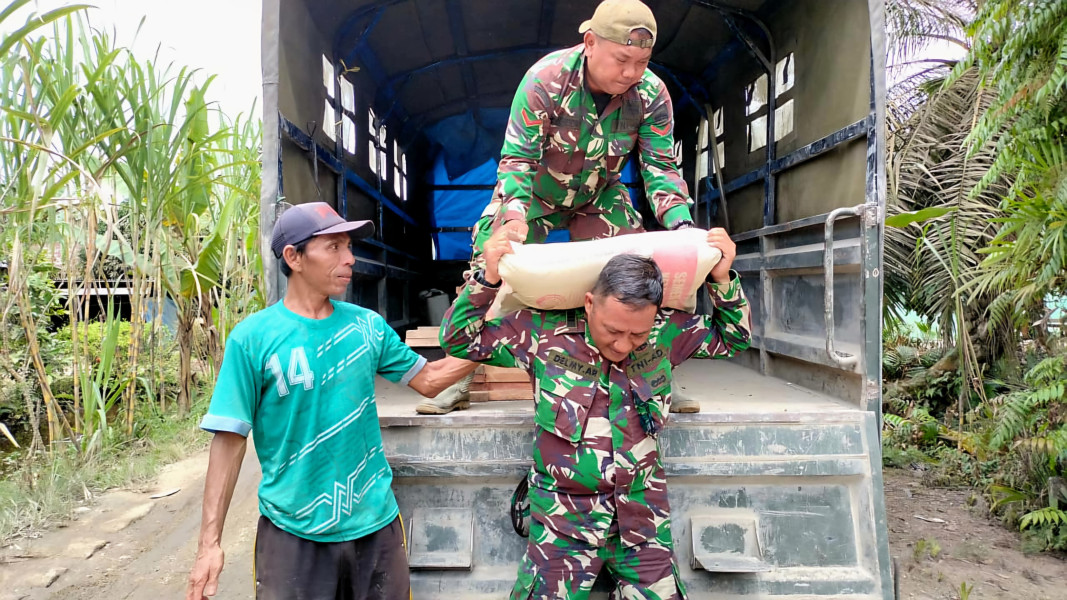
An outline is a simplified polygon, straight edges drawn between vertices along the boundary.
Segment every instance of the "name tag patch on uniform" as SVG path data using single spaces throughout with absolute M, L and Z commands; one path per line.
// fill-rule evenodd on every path
M 595 379 L 599 377 L 599 371 L 596 366 L 582 361 L 552 349 L 548 354 L 549 363 L 555 366 L 571 372 L 577 376 L 583 378 Z
M 656 377 L 652 378 L 649 382 L 650 387 L 654 390 L 661 388 L 667 384 L 667 378 L 666 374 L 661 372 Z
M 657 367 L 661 361 L 667 357 L 667 353 L 665 349 L 660 347 L 654 347 L 636 356 L 627 369 L 627 374 L 628 378 L 633 379 L 642 375 Z M 655 383 L 649 382 L 653 387 L 657 387 Z

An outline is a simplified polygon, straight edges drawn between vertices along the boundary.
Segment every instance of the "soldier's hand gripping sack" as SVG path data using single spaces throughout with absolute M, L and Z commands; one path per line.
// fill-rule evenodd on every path
M 629 253 L 653 258 L 662 271 L 664 286 L 664 306 L 691 312 L 695 310 L 697 292 L 711 270 L 721 258 L 721 251 L 706 244 L 707 230 L 690 228 L 676 231 L 664 231 L 627 235 L 591 241 L 550 244 L 513 245 L 514 253 L 502 256 L 498 271 L 506 285 L 499 306 L 502 314 L 528 307 L 546 310 L 560 310 L 584 306 L 585 293 L 592 290 L 603 267 L 615 255 Z

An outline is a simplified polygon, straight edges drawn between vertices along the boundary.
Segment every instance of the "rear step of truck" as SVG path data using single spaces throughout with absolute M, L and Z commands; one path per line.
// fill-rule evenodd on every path
M 661 439 L 661 449 L 669 484 L 673 534 L 679 565 L 691 597 L 736 596 L 807 598 L 884 598 L 891 585 L 881 564 L 888 564 L 887 541 L 878 537 L 887 528 L 875 521 L 884 511 L 877 415 L 837 399 L 758 373 L 727 361 L 691 360 L 678 369 L 677 381 L 703 404 L 698 414 L 673 415 Z M 514 532 L 509 512 L 512 492 L 530 468 L 533 427 L 533 403 L 514 402 L 475 404 L 471 409 L 442 416 L 415 415 L 414 408 L 420 397 L 406 387 L 379 384 L 378 407 L 385 450 L 394 471 L 394 487 L 408 531 L 413 591 L 418 598 L 504 598 L 511 587 L 527 541 Z M 595 597 L 606 598 L 607 581 L 601 581 Z

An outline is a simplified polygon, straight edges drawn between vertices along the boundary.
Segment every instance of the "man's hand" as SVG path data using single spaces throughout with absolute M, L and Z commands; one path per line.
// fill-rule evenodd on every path
M 722 254 L 722 258 L 712 270 L 710 274 L 713 281 L 722 284 L 730 283 L 730 272 L 733 261 L 736 255 L 736 248 L 735 244 L 729 236 L 725 229 L 721 228 L 714 228 L 709 230 L 706 239 L 709 246 L 719 249 Z
M 221 547 L 221 539 L 223 526 L 238 478 L 247 443 L 245 436 L 233 432 L 219 431 L 214 434 L 210 448 L 207 473 L 205 482 L 201 524 L 197 556 L 188 580 L 186 600 L 201 600 L 217 593 L 218 580 L 224 564 L 224 553 Z
M 529 233 L 529 225 L 523 220 L 515 220 L 513 219 L 502 224 L 499 228 L 514 234 L 510 239 L 523 243 L 525 242 Z
M 202 600 L 217 593 L 218 580 L 224 564 L 224 551 L 217 545 L 199 549 L 194 566 L 189 576 L 187 589 L 186 600 Z
M 514 241 L 521 242 L 525 240 L 525 234 L 521 235 L 507 226 L 519 221 L 512 221 L 498 228 L 485 243 L 483 247 L 483 255 L 485 259 L 484 276 L 487 283 L 495 285 L 501 282 L 498 269 L 500 260 L 504 254 L 514 253 L 511 244 Z M 526 224 L 522 223 L 523 227 L 528 230 Z

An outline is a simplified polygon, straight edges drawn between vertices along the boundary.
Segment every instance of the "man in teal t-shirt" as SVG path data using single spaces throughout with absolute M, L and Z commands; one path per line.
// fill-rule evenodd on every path
M 197 600 L 215 593 L 224 558 L 219 541 L 250 430 L 255 432 L 255 449 L 264 474 L 259 489 L 260 519 L 255 553 L 257 598 L 261 600 L 292 598 L 331 600 L 338 598 L 408 598 L 409 579 L 397 504 L 391 489 L 392 474 L 383 451 L 374 393 L 375 375 L 407 385 L 431 397 L 472 370 L 464 361 L 449 359 L 429 363 L 406 346 L 378 313 L 329 298 L 343 293 L 351 278 L 353 261 L 349 238 L 371 235 L 373 223 L 344 221 L 329 205 L 319 202 L 295 206 L 278 218 L 271 246 L 289 283 L 284 300 L 246 318 L 231 333 L 209 410 L 200 427 L 215 434 L 210 454 L 197 559 L 191 575 L 186 599 Z

